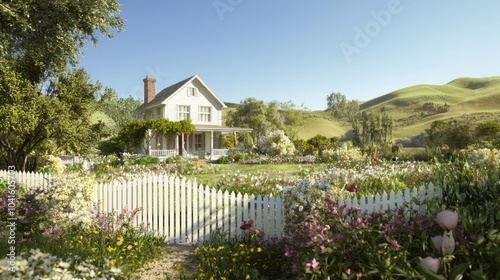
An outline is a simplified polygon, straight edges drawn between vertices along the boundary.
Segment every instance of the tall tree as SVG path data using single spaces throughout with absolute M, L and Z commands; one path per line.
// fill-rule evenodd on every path
M 0 76 L 0 120 L 0 154 L 4 165 L 13 165 L 19 170 L 30 169 L 28 165 L 29 154 L 48 141 L 53 141 L 61 150 L 86 153 L 101 135 L 102 129 L 99 125 L 95 126 L 90 124 L 91 107 L 101 87 L 90 82 L 88 76 L 81 68 L 60 76 L 49 84 L 44 94 L 40 93 L 37 88 L 27 80 L 20 77 L 18 73 L 9 71 Z
M 122 31 L 124 27 L 123 21 L 119 16 L 119 3 L 115 0 L 81 0 L 77 1 L 59 0 L 32 1 L 0 1 L 0 65 L 20 73 L 22 77 L 34 84 L 42 83 L 67 68 L 67 65 L 73 66 L 77 64 L 83 49 L 88 41 L 95 45 L 98 41 L 98 34 L 102 34 L 106 38 L 113 38 L 112 30 Z
M 86 42 L 91 41 L 94 45 L 98 42 L 97 35 L 101 34 L 106 38 L 112 38 L 113 30 L 121 31 L 124 26 L 122 19 L 118 16 L 120 6 L 116 0 L 82 0 L 78 1 L 56 0 L 44 1 L 0 1 L 0 114 L 2 121 L 0 125 L 0 155 L 3 165 L 12 165 L 21 170 L 26 170 L 29 155 L 47 141 L 55 142 L 61 148 L 79 152 L 87 149 L 89 144 L 98 137 L 102 125 L 90 125 L 91 105 L 103 87 L 99 84 L 92 84 L 84 70 L 75 68 Z
M 129 122 L 135 119 L 139 119 L 139 116 L 136 110 L 142 103 L 141 99 L 136 99 L 131 96 L 127 98 L 123 98 L 119 97 L 114 90 L 108 89 L 105 95 L 103 95 L 98 105 L 98 109 L 100 110 L 113 120 L 116 125 L 115 131 L 119 131 Z
M 298 135 L 299 131 L 303 128 L 306 122 L 304 115 L 304 112 L 308 110 L 307 108 L 302 105 L 299 106 L 290 101 L 286 102 L 279 103 L 279 112 L 283 120 L 283 129 L 286 135 L 289 139 L 293 141 L 298 139 Z
M 372 146 L 385 145 L 389 144 L 392 140 L 394 125 L 393 119 L 385 112 L 375 112 L 371 110 L 369 112 L 363 111 L 360 117 L 352 120 L 352 130 L 353 136 L 352 140 L 355 145 L 364 146 Z
M 440 148 L 446 144 L 451 151 L 461 149 L 465 149 L 468 145 L 472 144 L 472 130 L 469 124 L 460 122 L 457 120 L 451 120 L 445 121 L 439 120 L 431 123 L 431 127 L 425 130 L 427 134 L 426 143 L 429 147 Z
M 327 96 L 327 108 L 331 111 L 333 118 L 347 118 L 352 121 L 359 111 L 359 101 L 355 100 L 348 101 L 345 95 L 338 92 L 333 92 Z
M 252 98 L 246 98 L 235 111 L 230 111 L 227 116 L 226 125 L 234 127 L 243 127 L 252 128 L 252 139 L 256 142 L 269 131 L 279 129 L 283 129 L 283 120 L 278 111 L 278 103 L 274 101 L 267 104 L 267 105 L 262 101 Z

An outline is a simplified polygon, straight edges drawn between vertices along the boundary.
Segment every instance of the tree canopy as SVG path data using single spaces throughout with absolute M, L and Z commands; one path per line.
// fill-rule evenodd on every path
M 283 120 L 278 111 L 279 102 L 270 102 L 266 104 L 262 101 L 252 98 L 246 98 L 235 111 L 228 112 L 226 123 L 227 126 L 252 128 L 253 130 L 251 134 L 253 138 L 256 142 L 269 131 L 283 129 Z
M 29 169 L 28 158 L 32 152 L 42 152 L 42 147 L 46 147 L 48 142 L 54 142 L 59 149 L 74 152 L 85 152 L 101 136 L 103 124 L 91 124 L 90 117 L 97 97 L 101 94 L 102 86 L 98 83 L 92 83 L 83 69 L 77 69 L 76 66 L 83 49 L 89 41 L 95 45 L 100 34 L 107 38 L 113 38 L 113 30 L 121 31 L 124 27 L 122 19 L 118 16 L 119 4 L 114 0 L 82 0 L 78 1 L 56 0 L 30 1 L 0 1 L 0 116 L 2 120 L 0 127 L 0 165 L 12 165 L 21 170 Z

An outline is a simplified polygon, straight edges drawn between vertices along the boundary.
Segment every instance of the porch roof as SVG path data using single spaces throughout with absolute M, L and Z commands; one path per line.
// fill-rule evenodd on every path
M 229 127 L 214 125 L 194 125 L 196 131 L 208 131 L 227 132 L 239 132 L 237 131 L 250 132 L 254 130 L 250 128 L 236 127 Z

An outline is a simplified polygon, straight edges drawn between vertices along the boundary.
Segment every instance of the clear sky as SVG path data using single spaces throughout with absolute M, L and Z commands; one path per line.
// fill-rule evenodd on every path
M 115 89 L 121 97 L 143 98 L 143 78 L 150 74 L 157 79 L 156 91 L 196 74 L 224 101 L 237 103 L 249 97 L 265 101 L 292 101 L 314 110 L 326 109 L 326 96 L 333 92 L 339 92 L 351 99 L 365 101 L 401 88 L 417 84 L 445 84 L 458 77 L 483 77 L 500 75 L 500 1 L 402 0 L 326 1 L 270 0 L 121 0 L 122 16 L 126 22 L 126 31 L 116 34 L 113 40 L 101 39 L 97 47 L 88 46 L 80 63 L 90 73 L 93 80 Z

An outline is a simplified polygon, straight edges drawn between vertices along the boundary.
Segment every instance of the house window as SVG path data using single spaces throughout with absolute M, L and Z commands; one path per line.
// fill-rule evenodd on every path
M 177 105 L 177 119 L 180 120 L 186 120 L 190 118 L 190 106 L 184 105 Z
M 205 135 L 201 134 L 194 134 L 194 146 L 195 150 L 201 150 L 203 145 L 203 139 L 204 141 L 203 136 Z
M 156 118 L 161 118 L 162 116 L 162 108 L 158 108 L 156 114 Z
M 197 90 L 198 90 L 197 88 L 193 87 L 188 87 L 187 89 L 187 93 L 188 97 L 193 97 L 197 96 L 198 92 Z
M 199 121 L 202 122 L 210 122 L 211 120 L 211 107 L 207 106 L 200 106 L 198 110 L 199 117 Z

